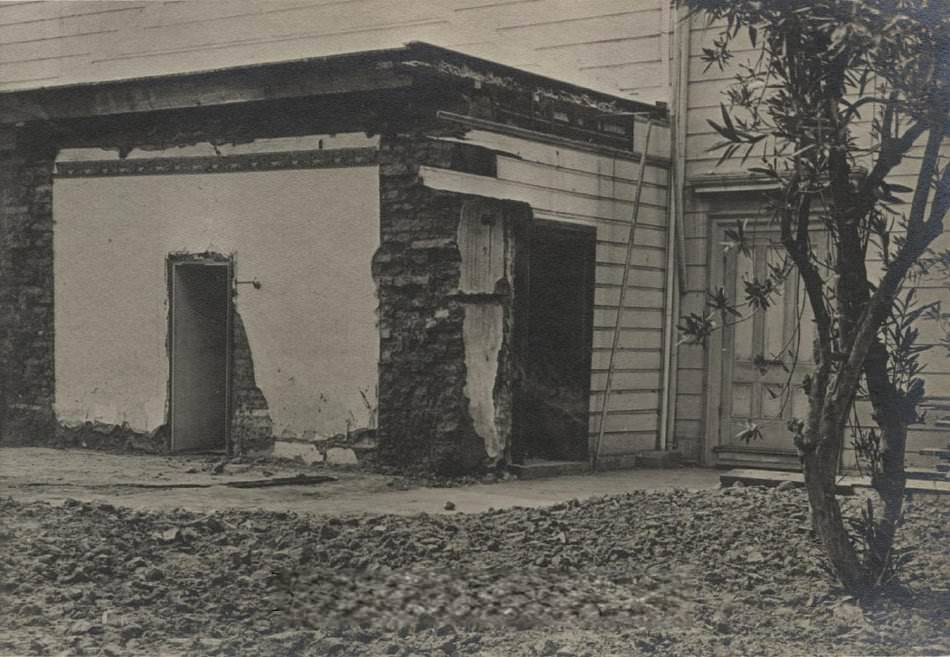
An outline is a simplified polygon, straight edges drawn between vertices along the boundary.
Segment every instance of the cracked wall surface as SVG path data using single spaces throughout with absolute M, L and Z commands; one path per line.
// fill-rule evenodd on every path
M 210 251 L 234 255 L 237 279 L 259 279 L 262 289 L 240 284 L 235 302 L 232 405 L 232 427 L 249 445 L 269 434 L 299 437 L 330 436 L 372 423 L 363 394 L 374 397 L 376 381 L 375 289 L 368 265 L 378 243 L 377 167 L 210 174 L 57 179 L 54 186 L 56 273 L 56 410 L 62 420 L 127 425 L 136 431 L 150 432 L 165 422 L 168 370 L 165 259 L 169 253 Z
M 470 195 L 436 192 L 421 185 L 416 174 L 420 165 L 457 168 L 480 159 L 460 157 L 458 152 L 469 147 L 405 135 L 382 140 L 381 147 L 381 244 L 372 264 L 379 291 L 380 345 L 380 448 L 385 459 L 401 465 L 429 468 L 444 473 L 470 472 L 503 461 L 511 435 L 510 309 L 512 302 L 511 270 L 506 237 L 512 221 L 525 221 L 531 215 L 524 205 L 484 200 Z M 490 218 L 495 224 L 495 236 L 487 235 L 479 227 Z M 466 230 L 463 224 L 470 221 L 472 230 Z

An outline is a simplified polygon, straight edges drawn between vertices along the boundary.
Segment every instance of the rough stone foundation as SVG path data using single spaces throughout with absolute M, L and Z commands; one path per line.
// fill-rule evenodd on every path
M 13 129 L 0 130 L 0 445 L 30 444 L 49 439 L 55 429 L 53 410 L 54 386 L 53 341 L 53 245 L 52 190 L 53 151 L 38 138 L 32 138 Z
M 380 342 L 379 388 L 379 442 L 381 456 L 388 462 L 410 467 L 420 467 L 446 474 L 469 472 L 494 464 L 510 435 L 510 351 L 512 284 L 503 280 L 487 294 L 465 294 L 460 288 L 462 257 L 458 242 L 460 222 L 467 203 L 486 201 L 478 197 L 434 191 L 423 186 L 416 175 L 421 164 L 450 169 L 477 167 L 473 173 L 484 173 L 486 158 L 472 157 L 471 147 L 404 135 L 385 138 L 380 145 L 381 245 L 373 260 L 373 274 L 378 286 Z M 466 307 L 500 304 L 497 315 L 502 335 L 495 368 L 495 382 L 488 385 L 497 430 L 490 437 L 476 428 L 466 386 L 471 383 L 466 361 Z M 491 203 L 512 209 L 508 220 L 526 214 L 523 205 Z

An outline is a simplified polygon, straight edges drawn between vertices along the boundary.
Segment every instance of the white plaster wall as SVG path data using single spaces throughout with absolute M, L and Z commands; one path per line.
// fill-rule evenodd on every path
M 371 277 L 371 258 L 379 243 L 378 172 L 376 167 L 346 169 L 106 178 L 57 179 L 54 184 L 55 252 L 56 410 L 63 421 L 94 420 L 111 423 L 127 422 L 137 430 L 150 430 L 164 422 L 168 368 L 166 345 L 167 315 L 166 258 L 169 253 L 215 251 L 235 254 L 237 279 L 260 279 L 263 289 L 240 285 L 236 306 L 244 321 L 255 364 L 257 383 L 269 402 L 276 435 L 329 435 L 371 423 L 360 390 L 375 401 L 378 352 L 375 287 Z

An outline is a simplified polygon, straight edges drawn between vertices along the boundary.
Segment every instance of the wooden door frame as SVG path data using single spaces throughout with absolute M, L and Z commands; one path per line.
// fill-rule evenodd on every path
M 215 254 L 179 254 L 169 254 L 166 258 L 166 279 L 168 300 L 167 342 L 168 364 L 167 402 L 166 407 L 166 424 L 168 428 L 167 452 L 175 452 L 175 442 L 173 418 L 174 414 L 173 374 L 175 341 L 174 330 L 175 267 L 180 265 L 223 266 L 227 267 L 227 294 L 225 354 L 225 415 L 224 450 L 230 455 L 232 448 L 231 426 L 232 422 L 232 397 L 233 321 L 234 307 L 233 298 L 235 265 L 233 256 L 226 256 Z
M 721 444 L 722 388 L 723 377 L 732 370 L 734 358 L 723 358 L 728 344 L 726 331 L 717 330 L 707 337 L 706 358 L 706 385 L 705 430 L 703 450 L 703 463 L 708 466 L 716 466 L 715 449 Z M 711 212 L 707 214 L 708 235 L 707 244 L 708 289 L 725 279 L 722 254 L 722 240 L 726 228 L 738 221 L 745 221 L 755 229 L 766 229 L 773 223 L 760 212 L 739 210 L 734 212 L 724 211 Z

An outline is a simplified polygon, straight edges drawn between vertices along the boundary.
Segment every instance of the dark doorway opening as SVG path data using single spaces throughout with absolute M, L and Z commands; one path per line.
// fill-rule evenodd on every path
M 521 262 L 515 322 L 520 322 L 518 346 L 521 376 L 515 402 L 515 427 L 512 455 L 516 464 L 540 460 L 585 461 L 588 455 L 591 354 L 596 243 L 595 228 L 537 221 L 525 238 L 529 246 L 525 262 Z
M 228 448 L 230 417 L 230 378 L 232 261 L 226 258 L 200 258 L 192 256 L 171 256 L 168 261 L 169 283 L 169 338 L 170 372 L 169 408 L 170 446 L 172 451 L 220 451 Z

